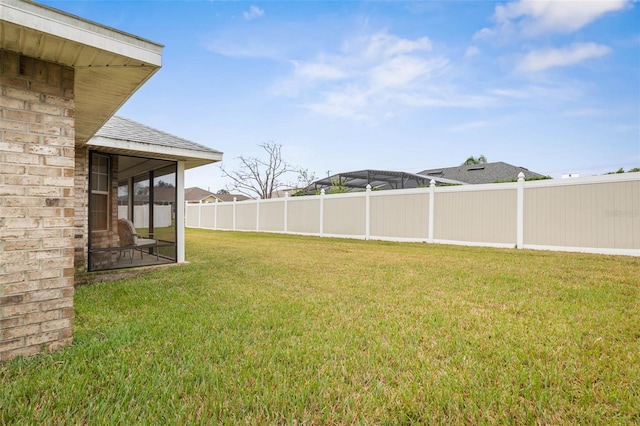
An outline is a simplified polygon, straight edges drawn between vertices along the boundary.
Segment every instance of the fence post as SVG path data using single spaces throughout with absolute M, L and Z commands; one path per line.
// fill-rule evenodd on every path
M 434 236 L 434 212 L 435 208 L 434 204 L 435 200 L 435 189 L 436 183 L 434 179 L 431 178 L 429 188 L 429 203 L 428 234 L 428 242 L 433 244 Z
M 320 221 L 319 236 L 322 237 L 323 235 L 323 223 L 324 209 L 324 205 L 325 189 L 323 188 L 320 193 Z
M 214 229 L 217 230 L 217 228 L 218 208 L 219 199 L 216 198 L 214 204 Z
M 260 199 L 259 197 L 256 201 L 256 232 L 259 232 L 260 211 Z
M 202 200 L 199 201 L 198 212 L 198 228 L 201 228 L 201 219 L 202 211 L 201 213 L 202 207 Z
M 367 184 L 366 189 L 366 193 L 365 198 L 366 196 L 365 209 L 365 239 L 369 241 L 370 235 L 370 197 L 371 191 L 372 189 L 370 184 Z
M 524 188 L 525 176 L 521 171 L 518 175 L 517 186 L 517 236 L 516 249 L 522 249 L 524 244 Z
M 288 233 L 288 204 L 289 192 L 285 192 L 284 197 L 284 233 Z
M 236 211 L 237 197 L 234 197 L 233 199 L 232 224 L 232 228 L 235 232 L 236 228 Z

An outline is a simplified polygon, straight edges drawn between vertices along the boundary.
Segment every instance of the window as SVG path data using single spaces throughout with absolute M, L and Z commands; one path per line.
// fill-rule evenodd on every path
M 110 159 L 108 156 L 92 153 L 91 157 L 90 186 L 90 218 L 91 230 L 103 231 L 108 230 L 109 216 L 109 197 L 110 175 Z

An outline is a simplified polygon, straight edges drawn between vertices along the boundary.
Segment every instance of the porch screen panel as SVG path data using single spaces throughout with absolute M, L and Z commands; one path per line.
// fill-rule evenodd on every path
M 152 208 L 153 219 L 152 223 L 154 236 L 161 241 L 159 248 L 159 255 L 173 259 L 176 259 L 176 202 L 177 198 L 176 189 L 176 167 L 175 163 L 160 170 L 157 170 L 154 177 L 154 182 L 152 195 L 153 203 Z

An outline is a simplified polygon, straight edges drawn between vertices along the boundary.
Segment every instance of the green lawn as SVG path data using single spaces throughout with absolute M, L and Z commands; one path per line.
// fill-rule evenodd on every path
M 0 423 L 13 424 L 393 424 L 640 424 L 640 258 L 415 244 L 399 244 L 277 235 L 187 230 L 187 265 L 161 269 L 135 278 L 78 287 L 76 294 L 75 344 L 60 352 L 0 364 Z

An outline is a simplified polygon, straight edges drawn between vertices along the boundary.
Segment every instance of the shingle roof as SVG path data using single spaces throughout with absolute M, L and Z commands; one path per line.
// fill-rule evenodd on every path
M 214 196 L 220 200 L 220 201 L 227 202 L 232 202 L 236 197 L 236 201 L 240 201 L 247 200 L 251 199 L 251 198 L 245 195 L 239 194 L 215 194 Z
M 464 165 L 453 167 L 433 169 L 429 169 L 419 172 L 420 175 L 431 176 L 454 180 L 471 184 L 478 184 L 502 182 L 515 180 L 520 172 L 524 173 L 525 179 L 532 178 L 544 178 L 545 176 L 522 167 L 514 166 L 510 164 L 502 162 L 489 163 L 473 165 Z
M 196 187 L 185 188 L 185 200 L 189 202 L 198 202 L 208 197 L 213 197 L 223 202 L 231 202 L 235 197 L 237 201 L 241 201 L 250 199 L 250 197 L 240 194 L 215 194 L 209 191 Z
M 196 151 L 220 153 L 221 152 L 185 139 L 142 124 L 129 119 L 113 115 L 95 135 L 99 136 L 127 141 L 146 143 L 152 145 L 162 146 L 174 148 L 179 148 Z
M 210 196 L 215 196 L 215 194 L 200 188 L 196 187 L 185 188 L 185 201 L 190 202 L 197 202 L 202 200 Z

